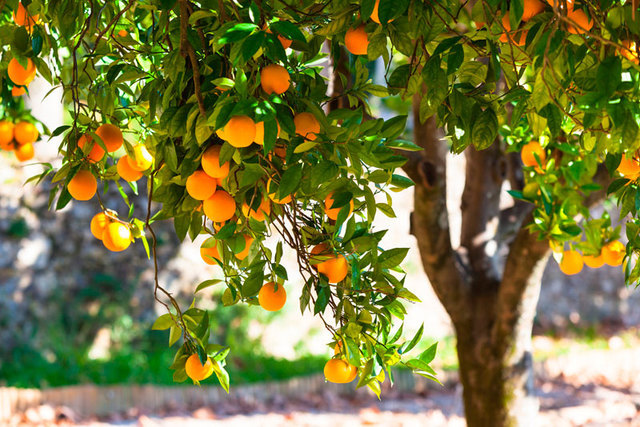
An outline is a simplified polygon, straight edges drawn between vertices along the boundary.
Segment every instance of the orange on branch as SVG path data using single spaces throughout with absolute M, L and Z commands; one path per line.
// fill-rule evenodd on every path
M 105 247 L 111 251 L 116 252 L 124 251 L 126 249 L 130 246 L 132 239 L 131 231 L 129 227 L 119 222 L 112 222 L 105 227 L 102 237 L 102 240 Z
M 245 246 L 243 250 L 235 255 L 236 258 L 240 260 L 244 260 L 248 255 L 250 250 L 250 247 L 254 240 L 250 235 L 246 234 L 243 235 L 245 242 Z
M 357 369 L 356 367 L 341 359 L 331 359 L 324 365 L 324 374 L 327 381 L 340 384 L 348 383 L 354 380 L 357 374 Z
M 521 158 L 524 166 L 529 167 L 534 166 L 538 171 L 540 168 L 536 159 L 536 154 L 539 159 L 543 168 L 546 162 L 546 153 L 538 141 L 532 140 L 523 146 L 521 153 Z
M 144 144 L 140 143 L 133 147 L 133 157 L 129 156 L 128 161 L 132 169 L 137 170 L 135 171 L 143 172 L 150 168 L 153 163 L 153 157 Z
M 27 58 L 27 66 L 26 68 L 21 65 L 15 57 L 9 62 L 8 69 L 8 75 L 11 81 L 16 85 L 21 86 L 25 86 L 29 84 L 35 78 L 37 70 L 35 65 L 33 61 L 29 58 Z
M 249 205 L 245 203 L 242 206 L 242 212 L 246 217 L 250 217 L 258 221 L 264 221 L 269 215 L 271 211 L 271 207 L 270 203 L 268 199 L 263 199 L 257 209 L 258 210 L 250 209 Z
M 577 274 L 582 270 L 584 263 L 582 255 L 578 252 L 574 250 L 568 250 L 564 252 L 561 261 L 559 265 L 560 269 L 564 274 L 569 275 L 573 275 Z
M 11 92 L 13 97 L 16 97 L 24 95 L 26 92 L 26 91 L 25 87 L 15 86 L 13 86 Z
M 295 115 L 294 120 L 295 130 L 296 134 L 313 141 L 317 138 L 317 134 L 320 133 L 321 128 L 319 122 L 313 114 L 308 112 L 303 112 Z
M 289 74 L 285 67 L 278 64 L 269 64 L 260 71 L 260 83 L 263 90 L 268 94 L 274 93 L 280 95 L 287 91 L 290 87 L 291 79 Z
M 216 245 L 209 248 L 201 247 L 200 252 L 201 257 L 206 264 L 211 265 L 218 265 L 214 259 L 221 261 L 221 257 L 218 250 Z
M 216 192 L 217 180 L 211 177 L 202 170 L 197 170 L 187 178 L 186 184 L 186 188 L 189 195 L 196 200 L 206 200 Z
M 254 142 L 255 142 L 260 145 L 264 145 L 264 122 L 260 122 L 256 123 L 256 132 Z M 276 120 L 277 129 L 277 133 L 276 138 L 280 137 L 280 132 L 281 128 L 280 127 Z
M 291 202 L 292 201 L 292 197 L 290 194 L 285 196 L 281 199 L 276 198 L 277 191 L 273 187 L 272 189 L 271 185 L 273 181 L 270 177 L 266 184 L 268 196 L 274 203 L 281 204 L 286 204 Z
M 129 156 L 125 154 L 118 160 L 117 167 L 117 171 L 119 176 L 123 179 L 128 182 L 134 182 L 138 180 L 143 176 L 142 172 L 136 170 L 132 168 Z
M 26 143 L 28 144 L 23 144 L 19 146 L 15 149 L 15 154 L 17 159 L 21 162 L 30 160 L 34 157 L 35 153 L 34 147 L 32 143 Z
M 107 151 L 111 153 L 116 151 L 122 146 L 123 142 L 123 135 L 120 129 L 116 126 L 112 124 L 107 123 L 98 127 L 95 133 L 99 136 L 107 149 Z
M 223 190 L 217 190 L 214 194 L 203 202 L 203 209 L 206 216 L 214 222 L 224 222 L 230 219 L 234 216 L 236 209 L 236 203 L 233 197 Z
M 567 18 L 576 25 L 569 24 L 567 30 L 569 32 L 573 34 L 583 34 L 589 31 L 593 26 L 593 21 L 589 18 L 587 16 L 583 10 L 578 9 L 578 10 L 567 11 Z
M 369 41 L 368 39 L 368 35 L 365 29 L 364 25 L 360 25 L 360 26 L 356 28 L 352 28 L 347 31 L 345 35 L 345 45 L 347 49 L 351 54 L 356 55 L 366 55 L 368 50 Z
M 233 116 L 225 126 L 224 133 L 227 142 L 232 146 L 236 148 L 242 148 L 250 146 L 254 142 L 256 131 L 255 122 L 250 117 L 243 115 L 238 116 Z
M 212 375 L 214 371 L 213 363 L 208 356 L 204 366 L 200 361 L 198 354 L 192 354 L 187 360 L 185 364 L 185 370 L 188 377 L 194 381 L 202 381 L 206 379 Z
M 15 128 L 14 124 L 6 120 L 2 120 L 0 123 L 0 148 L 7 150 L 13 150 L 12 143 L 14 139 L 14 128 Z
M 97 190 L 97 180 L 91 172 L 87 170 L 79 170 L 76 174 L 69 182 L 67 188 L 72 197 L 77 200 L 82 201 L 90 200 L 95 194 Z
M 278 311 L 286 304 L 286 293 L 283 284 L 277 284 L 274 282 L 268 282 L 261 287 L 258 296 L 259 305 L 264 309 L 268 311 Z
M 609 243 L 603 246 L 602 251 L 602 256 L 606 264 L 610 266 L 620 266 L 625 258 L 626 250 L 624 244 L 616 240 Z
M 92 145 L 89 151 L 86 155 L 90 162 L 94 163 L 98 162 L 104 158 L 105 151 L 97 142 L 93 140 L 90 135 L 84 134 L 78 140 L 78 147 L 85 153 L 85 145 L 90 144 Z
M 637 46 L 635 42 L 630 40 L 623 40 L 619 42 L 624 48 L 619 50 L 620 54 L 632 62 L 636 64 L 640 64 L 640 62 L 637 50 Z
M 14 130 L 14 138 L 18 144 L 28 144 L 36 142 L 39 136 L 39 133 L 36 127 L 32 123 L 24 121 L 16 123 Z
M 583 258 L 584 264 L 591 268 L 599 268 L 604 265 L 605 261 L 602 251 L 598 256 L 592 255 L 584 255 Z
M 623 155 L 619 165 L 617 171 L 626 178 L 632 180 L 637 179 L 640 174 L 640 163 L 635 157 L 629 158 L 625 155 Z
M 90 223 L 90 229 L 93 236 L 97 239 L 102 240 L 105 228 L 110 224 L 111 220 L 104 212 L 100 212 L 93 217 Z
M 204 152 L 202 157 L 201 162 L 202 167 L 206 174 L 213 178 L 224 178 L 228 175 L 229 171 L 229 162 L 225 162 L 224 164 L 220 165 L 220 155 L 221 145 L 213 145 L 208 148 Z
M 334 254 L 330 247 L 324 243 L 320 243 L 313 248 L 311 252 L 312 257 L 315 256 L 317 260 L 322 260 L 321 262 L 313 266 L 318 272 L 323 274 L 326 276 L 329 283 L 337 283 L 345 279 L 348 273 L 348 263 L 345 257 L 341 254 Z
M 332 207 L 335 202 L 333 198 L 333 192 L 327 195 L 324 201 L 325 207 L 325 212 L 327 216 L 332 220 L 337 220 L 338 215 L 342 208 L 342 206 L 338 207 Z M 354 207 L 354 202 L 352 198 L 349 202 L 349 212 L 347 216 L 351 215 L 353 211 Z
M 508 12 L 503 15 L 502 20 L 502 25 L 504 28 L 504 32 L 500 36 L 499 40 L 504 43 L 508 43 L 510 42 L 518 46 L 524 46 L 526 42 L 526 37 L 528 30 L 516 30 L 511 33 L 511 28 L 509 18 L 509 14 Z
M 542 12 L 545 8 L 545 4 L 538 0 L 524 0 L 524 5 L 523 3 L 524 9 L 523 14 L 521 19 L 526 22 L 536 15 Z
M 374 6 L 373 10 L 370 16 L 371 19 L 378 24 L 381 24 L 379 17 L 379 6 L 380 0 L 376 0 Z M 388 22 L 391 22 L 395 19 L 392 19 Z
M 31 30 L 32 26 L 38 22 L 39 18 L 38 14 L 29 15 L 27 9 L 19 1 L 17 10 L 13 12 L 12 16 L 15 24 L 19 26 L 23 26 L 27 28 L 27 30 Z

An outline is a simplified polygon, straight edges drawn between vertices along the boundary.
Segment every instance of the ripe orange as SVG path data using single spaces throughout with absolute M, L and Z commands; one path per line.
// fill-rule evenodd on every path
M 76 174 L 69 182 L 67 187 L 69 192 L 74 199 L 81 201 L 85 201 L 91 199 L 95 194 L 97 190 L 97 181 L 93 174 L 87 170 L 79 170 Z
M 14 124 L 6 120 L 2 120 L 0 123 L 0 148 L 6 150 L 10 150 L 14 148 L 11 145 L 14 138 Z
M 254 141 L 256 132 L 255 122 L 249 117 L 244 115 L 233 116 L 225 126 L 224 133 L 227 142 L 234 147 L 239 148 L 248 147 Z
M 379 24 L 381 24 L 379 17 L 379 4 L 380 0 L 376 0 L 374 6 L 373 10 L 370 16 L 371 19 L 375 22 Z M 388 22 L 391 22 L 395 19 L 392 19 Z
M 508 12 L 503 15 L 502 20 L 502 25 L 504 28 L 504 32 L 500 36 L 499 40 L 504 43 L 509 43 L 509 39 L 510 41 L 517 46 L 521 46 L 525 45 L 526 41 L 526 37 L 528 30 L 520 30 L 516 29 L 512 34 L 511 30 L 509 18 L 509 14 Z
M 9 63 L 8 68 L 8 75 L 11 81 L 16 85 L 21 86 L 25 86 L 29 84 L 35 77 L 37 72 L 36 67 L 33 61 L 29 57 L 27 60 L 27 67 L 25 68 L 19 63 L 17 59 L 13 58 Z
M 635 158 L 629 158 L 625 155 L 623 155 L 620 163 L 617 169 L 617 173 L 618 172 L 628 179 L 633 180 L 637 179 L 640 174 L 640 162 Z
M 333 192 L 327 195 L 324 202 L 325 204 L 325 212 L 328 217 L 333 220 L 336 220 L 341 209 L 342 209 L 342 205 L 341 207 L 332 208 L 334 201 L 333 197 Z M 349 212 L 348 217 L 353 212 L 354 206 L 354 202 L 352 198 L 349 203 Z
M 272 178 L 269 178 L 266 185 L 268 196 L 274 203 L 281 204 L 286 204 L 291 202 L 292 201 L 292 197 L 290 194 L 279 200 L 276 196 L 277 192 L 274 185 L 273 189 L 271 186 L 272 182 Z
M 37 22 L 39 18 L 39 14 L 29 15 L 25 7 L 19 1 L 17 10 L 13 12 L 12 16 L 14 21 L 16 25 L 26 27 L 29 31 L 33 25 Z
M 536 154 L 540 160 L 542 166 L 544 167 L 546 160 L 546 154 L 544 150 L 538 141 L 532 140 L 523 146 L 521 153 L 521 158 L 524 166 L 529 167 L 533 166 L 539 169 L 538 162 L 535 157 Z
M 97 239 L 102 240 L 103 234 L 106 227 L 110 224 L 111 220 L 104 212 L 100 212 L 93 217 L 90 223 L 90 227 L 92 235 Z
M 118 34 L 118 36 L 122 37 L 126 37 L 128 34 L 128 32 L 124 29 L 120 29 L 117 34 Z
M 574 275 L 578 273 L 582 270 L 584 262 L 581 254 L 574 250 L 568 250 L 563 253 L 562 259 L 559 265 L 560 269 L 564 274 L 569 275 Z
M 213 145 L 208 148 L 204 152 L 202 157 L 201 162 L 202 167 L 206 174 L 213 178 L 224 178 L 228 175 L 229 171 L 229 162 L 225 162 L 224 164 L 220 165 L 220 156 L 221 145 Z
M 264 144 L 264 122 L 260 122 L 256 123 L 256 135 L 254 140 L 257 144 L 262 145 Z M 281 129 L 278 123 L 276 121 L 277 127 L 277 133 L 276 137 L 277 139 L 280 135 L 280 131 Z
M 524 11 L 522 17 L 522 21 L 527 21 L 544 10 L 545 4 L 537 0 L 524 0 Z
M 318 133 L 320 133 L 320 123 L 312 113 L 306 112 L 295 114 L 294 119 L 295 131 L 297 135 L 300 135 L 312 141 L 316 139 Z
M 589 267 L 592 268 L 597 268 L 601 267 L 604 263 L 605 262 L 604 257 L 602 251 L 598 256 L 592 255 L 587 255 L 583 256 L 584 263 Z
M 589 18 L 587 16 L 584 11 L 578 9 L 578 10 L 567 11 L 567 18 L 572 21 L 577 25 L 568 25 L 567 31 L 573 34 L 583 34 L 589 31 L 593 26 L 593 21 Z
M 640 64 L 640 60 L 638 56 L 636 42 L 629 40 L 623 40 L 619 42 L 626 49 L 620 49 L 619 51 L 622 56 L 626 58 L 632 62 L 636 64 Z
M 104 158 L 105 151 L 98 143 L 92 140 L 94 139 L 89 135 L 86 134 L 81 136 L 78 140 L 78 146 L 84 153 L 85 145 L 89 143 L 91 144 L 91 148 L 86 155 L 90 162 L 94 163 L 98 162 Z
M 249 205 L 245 203 L 243 204 L 242 209 L 243 214 L 247 217 L 251 216 L 250 217 L 258 221 L 264 221 L 269 215 L 271 211 L 271 206 L 269 200 L 263 199 L 258 207 L 257 211 L 253 209 L 250 209 Z
M 13 97 L 16 97 L 24 95 L 26 92 L 26 91 L 25 87 L 15 86 L 13 86 L 11 92 Z
M 102 237 L 103 243 L 108 250 L 115 252 L 119 252 L 125 250 L 130 246 L 132 239 L 131 231 L 129 227 L 119 222 L 114 222 L 107 225 L 104 230 Z
M 192 354 L 187 360 L 185 364 L 185 370 L 188 377 L 197 382 L 201 381 L 207 378 L 213 374 L 214 370 L 213 363 L 209 357 L 207 357 L 207 360 L 203 366 L 197 354 Z
M 281 44 L 284 50 L 290 47 L 292 43 L 292 40 L 288 39 L 285 37 L 279 34 L 277 34 L 277 37 Z M 266 31 L 267 33 L 272 34 L 272 33 L 271 29 L 267 28 Z
M 324 365 L 324 374 L 327 381 L 334 383 L 348 383 L 354 380 L 357 374 L 357 369 L 356 367 L 341 359 L 331 359 Z
M 608 243 L 602 249 L 602 256 L 606 264 L 612 266 L 617 266 L 621 265 L 625 256 L 626 252 L 625 246 L 621 242 L 616 240 Z
M 27 144 L 36 142 L 39 136 L 39 133 L 37 129 L 32 123 L 24 121 L 16 123 L 14 130 L 14 137 L 16 141 L 20 144 Z
M 153 162 L 153 156 L 149 152 L 144 144 L 140 143 L 133 147 L 133 153 L 134 157 L 128 157 L 128 161 L 132 169 L 142 172 L 150 168 Z
M 186 187 L 188 194 L 193 198 L 197 200 L 205 200 L 212 196 L 215 192 L 217 183 L 216 179 L 209 176 L 202 170 L 197 170 L 187 178 Z
M 27 144 L 23 144 L 19 146 L 15 149 L 15 154 L 17 159 L 22 162 L 30 160 L 33 158 L 35 153 L 33 144 L 29 143 Z
M 341 254 L 335 255 L 326 243 L 322 243 L 315 246 L 311 251 L 311 255 L 318 255 L 322 259 L 327 259 L 313 266 L 319 271 L 317 272 L 324 274 L 327 278 L 329 283 L 338 283 L 346 278 L 348 271 L 348 264 L 346 258 Z
M 230 219 L 234 216 L 236 208 L 236 203 L 232 196 L 224 190 L 217 190 L 214 194 L 203 202 L 203 209 L 206 216 L 214 222 L 224 222 Z
M 237 259 L 242 260 L 243 260 L 248 256 L 250 249 L 251 244 L 252 244 L 254 239 L 249 235 L 246 234 L 243 236 L 245 240 L 245 246 L 243 250 L 235 255 Z
M 280 95 L 287 91 L 289 89 L 291 81 L 290 76 L 286 68 L 278 64 L 270 64 L 263 68 L 260 73 L 260 83 L 263 90 L 268 94 L 274 93 Z
M 213 265 L 218 265 L 215 260 L 212 259 L 208 257 L 211 257 L 217 259 L 221 262 L 221 258 L 216 245 L 212 247 L 208 248 L 201 247 L 200 249 L 200 253 L 202 258 L 206 264 Z
M 129 157 L 126 153 L 118 160 L 117 167 L 117 171 L 119 176 L 123 179 L 128 182 L 134 182 L 138 180 L 143 176 L 142 172 L 135 170 L 131 167 L 131 162 Z
M 96 135 L 101 138 L 104 145 L 109 153 L 117 151 L 122 145 L 123 143 L 123 135 L 120 129 L 116 126 L 112 124 L 107 123 L 98 127 L 96 131 Z
M 259 303 L 262 308 L 268 311 L 278 311 L 283 307 L 286 301 L 286 293 L 283 284 L 278 284 L 276 290 L 276 283 L 272 282 L 268 282 L 261 287 L 258 296 Z
M 366 33 L 364 25 L 360 25 L 359 27 L 355 28 L 351 28 L 346 32 L 345 37 L 345 45 L 347 49 L 351 54 L 356 55 L 366 55 L 367 53 L 369 42 L 368 38 L 368 34 Z

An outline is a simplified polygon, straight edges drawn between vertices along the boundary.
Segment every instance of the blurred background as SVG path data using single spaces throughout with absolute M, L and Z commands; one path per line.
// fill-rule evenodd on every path
M 221 288 L 212 287 L 197 295 L 198 305 L 212 312 L 214 340 L 232 346 L 228 369 L 231 377 L 231 395 L 225 397 L 213 376 L 200 388 L 173 384 L 170 367 L 173 351 L 167 348 L 168 332 L 149 329 L 163 309 L 153 299 L 153 267 L 140 243 L 122 253 L 110 253 L 90 234 L 89 221 L 99 209 L 98 202 L 72 203 L 58 213 L 47 210 L 50 183 L 35 186 L 23 182 L 42 171 L 41 164 L 19 164 L 11 153 L 0 152 L 0 407 L 0 424 L 83 423 L 94 425 L 173 425 L 178 422 L 207 425 L 217 422 L 241 425 L 250 422 L 260 425 L 351 425 L 355 424 L 412 425 L 464 425 L 459 387 L 456 381 L 455 343 L 448 317 L 430 288 L 408 227 L 413 197 L 411 188 L 394 196 L 396 219 L 380 218 L 378 227 L 389 229 L 384 247 L 411 247 L 404 264 L 408 286 L 423 302 L 409 305 L 405 330 L 408 337 L 424 323 L 423 349 L 439 341 L 436 365 L 443 387 L 399 373 L 395 389 L 385 391 L 381 402 L 364 390 L 355 392 L 354 385 L 338 386 L 323 383 L 322 368 L 332 350 L 327 344 L 332 340 L 318 320 L 306 312 L 301 316 L 297 302 L 302 284 L 295 276 L 289 281 L 287 306 L 275 315 L 254 306 L 222 307 Z M 545 273 L 536 320 L 534 350 L 543 417 L 556 425 L 579 425 L 588 421 L 612 425 L 636 415 L 640 404 L 640 342 L 637 327 L 640 323 L 640 292 L 625 287 L 621 269 L 606 266 L 570 277 L 561 274 L 555 261 L 551 259 Z M 204 264 L 199 254 L 200 241 L 178 243 L 171 222 L 158 224 L 160 282 L 185 305 L 189 305 L 198 282 L 220 276 L 219 268 Z M 32 114 L 53 130 L 64 120 L 59 91 L 52 91 L 43 80 L 35 80 L 25 101 Z M 464 157 L 451 155 L 448 165 L 452 236 L 460 223 L 456 212 L 464 184 Z M 56 164 L 58 139 L 39 141 L 34 161 Z M 379 102 L 375 115 L 408 114 L 409 105 L 396 97 Z M 124 214 L 128 211 L 117 189 L 111 189 L 103 199 L 107 206 Z M 144 207 L 144 187 L 135 204 Z M 293 255 L 288 254 L 288 266 L 295 263 Z

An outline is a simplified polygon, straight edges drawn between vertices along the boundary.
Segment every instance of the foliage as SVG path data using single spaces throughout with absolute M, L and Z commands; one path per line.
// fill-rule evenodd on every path
M 104 185 L 121 185 L 113 154 L 89 162 L 88 146 L 78 149 L 79 138 L 87 134 L 104 150 L 108 142 L 97 126 L 109 122 L 125 130 L 124 152 L 135 160 L 141 142 L 154 157 L 154 165 L 144 172 L 147 193 L 161 208 L 143 218 L 132 217 L 133 205 L 126 222 L 102 205 L 111 220 L 125 224 L 154 256 L 153 222 L 172 218 L 179 239 L 210 235 L 205 244 L 225 274 L 224 282 L 209 281 L 196 287 L 226 286 L 223 304 L 258 304 L 256 296 L 265 282 L 286 283 L 290 274 L 280 263 L 284 243 L 295 249 L 304 285 L 300 308 L 321 316 L 342 358 L 359 368 L 359 384 L 380 393 L 379 373 L 401 363 L 432 379 L 430 348 L 413 359 L 404 355 L 419 342 L 423 328 L 411 341 L 402 340 L 402 326 L 392 329 L 392 319 L 404 319 L 402 300 L 418 300 L 404 285 L 400 266 L 407 249 L 381 249 L 378 244 L 385 233 L 371 227 L 376 215 L 394 216 L 390 194 L 413 184 L 394 170 L 407 161 L 397 150 L 420 150 L 413 142 L 399 140 L 408 117 L 370 118 L 369 100 L 389 95 L 420 96 L 419 121 L 434 115 L 449 137 L 452 151 L 459 153 L 473 145 L 478 151 L 505 140 L 507 149 L 517 151 L 537 139 L 543 149 L 532 156 L 537 163 L 525 167 L 527 191 L 511 191 L 513 196 L 536 204 L 532 232 L 595 257 L 620 236 L 609 217 L 592 218 L 585 200 L 600 187 L 593 179 L 604 166 L 612 178 L 626 154 L 634 172 L 611 182 L 608 193 L 620 206 L 620 217 L 627 219 L 626 277 L 630 284 L 639 281 L 640 268 L 633 251 L 638 245 L 640 193 L 636 181 L 640 171 L 635 154 L 639 147 L 637 95 L 639 84 L 637 40 L 640 30 L 632 4 L 611 1 L 557 2 L 553 7 L 534 1 L 481 0 L 471 4 L 447 0 L 428 2 L 406 0 L 320 1 L 221 1 L 157 0 L 94 2 L 77 0 L 25 1 L 30 13 L 41 17 L 32 29 L 13 25 L 9 13 L 18 2 L 7 0 L 0 40 L 4 48 L 2 68 L 13 58 L 26 65 L 30 57 L 43 77 L 64 89 L 65 101 L 71 104 L 71 123 L 51 132 L 65 137 L 60 148 L 64 166 L 42 172 L 57 184 L 51 195 L 52 205 L 61 210 L 71 199 L 69 183 L 79 171 L 89 170 Z M 184 338 L 172 365 L 175 381 L 185 380 L 184 363 L 190 354 L 214 358 L 218 380 L 228 389 L 224 364 L 229 348 L 209 342 L 211 318 L 193 304 L 184 312 L 158 282 L 155 295 L 170 311 L 155 322 L 154 329 L 170 329 L 170 346 Z M 219 147 L 219 164 L 230 162 L 229 175 L 216 182 L 232 198 L 195 200 L 185 188 L 187 179 L 199 168 L 204 150 Z M 329 93 L 322 60 L 340 65 L 345 46 L 352 51 L 347 72 L 332 70 L 340 92 Z M 342 256 L 348 261 L 348 275 L 332 282 L 318 263 Z M 385 64 L 385 87 L 371 83 L 366 63 L 377 59 Z M 268 202 L 271 191 L 277 200 L 292 196 L 294 201 L 282 204 Z M 312 246 L 323 244 L 328 254 L 310 255 Z M 280 239 L 275 248 L 266 247 L 265 238 L 274 235 Z M 253 123 L 262 123 L 262 138 L 257 138 Z M 622 262 L 623 254 L 610 257 L 612 263 Z M 276 187 L 265 188 L 270 177 Z M 212 216 L 225 224 L 210 223 Z

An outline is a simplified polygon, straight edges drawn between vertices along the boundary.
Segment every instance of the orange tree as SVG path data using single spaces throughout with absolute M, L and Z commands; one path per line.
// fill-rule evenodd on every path
M 71 121 L 50 133 L 62 137 L 60 169 L 47 168 L 34 179 L 49 179 L 54 184 L 49 198 L 54 209 L 62 209 L 72 200 L 94 202 L 97 211 L 88 227 L 109 251 L 124 251 L 132 244 L 143 244 L 157 267 L 154 222 L 172 219 L 179 239 L 207 236 L 200 250 L 204 262 L 219 266 L 225 277 L 194 284 L 194 293 L 211 286 L 224 286 L 223 305 L 247 303 L 275 312 L 285 305 L 289 273 L 281 263 L 284 245 L 294 249 L 302 284 L 301 311 L 311 310 L 323 320 L 336 355 L 325 366 L 325 375 L 331 382 L 346 383 L 356 379 L 379 394 L 384 378 L 393 379 L 390 368 L 402 364 L 432 379 L 436 373 L 428 366 L 435 354 L 435 345 L 414 358 L 405 355 L 419 342 L 423 328 L 410 340 L 402 339 L 402 324 L 392 327 L 392 318 L 403 320 L 405 309 L 401 300 L 418 300 L 405 286 L 400 265 L 408 249 L 383 249 L 378 245 L 386 231 L 372 228 L 377 213 L 393 216 L 390 193 L 408 187 L 412 181 L 393 172 L 406 161 L 395 149 L 418 149 L 412 143 L 398 139 L 407 118 L 368 119 L 368 97 L 387 93 L 385 87 L 372 84 L 365 69 L 366 56 L 356 60 L 357 79 L 349 90 L 335 96 L 349 96 L 352 108 L 324 109 L 332 99 L 322 73 L 326 58 L 339 51 L 346 30 L 364 20 L 356 17 L 359 5 L 332 5 L 236 2 L 210 4 L 184 1 L 2 1 L 3 82 L 6 88 L 27 86 L 36 72 L 53 84 L 62 86 Z M 210 342 L 211 318 L 194 304 L 183 308 L 156 279 L 155 297 L 167 310 L 152 327 L 169 330 L 169 346 L 181 342 L 172 365 L 175 381 L 202 381 L 214 373 L 227 391 L 230 381 L 224 367 L 229 348 Z M 117 186 L 131 210 L 117 213 L 103 203 L 100 194 L 110 186 Z M 368 34 L 362 30 L 351 44 L 367 54 Z M 137 219 L 133 211 L 144 187 L 146 215 Z M 275 235 L 273 246 L 264 240 Z
M 136 238 L 155 252 L 154 221 L 173 219 L 179 238 L 209 235 L 201 250 L 205 262 L 219 264 L 225 275 L 223 304 L 250 303 L 275 311 L 285 303 L 288 273 L 280 263 L 284 243 L 294 249 L 304 283 L 300 307 L 323 318 L 337 355 L 325 367 L 326 378 L 337 383 L 358 379 L 378 393 L 382 370 L 401 363 L 430 377 L 433 348 L 412 359 L 404 355 L 422 336 L 401 344 L 401 328 L 392 330 L 391 318 L 403 319 L 402 299 L 416 300 L 404 286 L 399 265 L 407 250 L 379 248 L 383 232 L 371 229 L 376 214 L 393 215 L 389 193 L 413 184 L 393 170 L 402 166 L 416 184 L 412 226 L 428 277 L 451 317 L 456 331 L 467 422 L 477 426 L 514 424 L 532 414 L 530 336 L 542 271 L 552 247 L 567 275 L 606 264 L 624 267 L 627 282 L 637 283 L 640 273 L 635 251 L 638 246 L 638 188 L 638 40 L 640 25 L 634 5 L 610 0 L 592 1 L 486 0 L 459 2 L 453 0 L 215 1 L 162 0 L 97 2 L 73 0 L 28 1 L 22 21 L 18 2 L 6 0 L 0 37 L 4 48 L 2 64 L 12 82 L 21 87 L 35 67 L 44 78 L 63 86 L 73 122 L 51 132 L 62 136 L 63 167 L 42 173 L 57 184 L 51 195 L 58 209 L 75 199 L 92 199 L 98 185 L 147 182 L 148 213 L 144 219 L 118 214 L 101 205 L 91 229 L 110 250 L 123 250 Z M 158 282 L 155 296 L 170 310 L 153 327 L 169 329 L 171 345 L 184 337 L 173 364 L 176 380 L 203 379 L 215 372 L 225 388 L 229 383 L 223 368 L 227 349 L 208 342 L 210 318 L 194 306 L 183 311 Z M 449 150 L 467 155 L 460 248 L 453 248 L 447 218 L 445 153 Z M 415 144 L 398 138 L 405 128 L 405 115 L 386 120 L 371 118 L 370 100 L 396 93 L 413 102 Z M 620 230 L 606 214 L 594 218 L 588 208 L 606 197 L 617 203 L 629 244 L 619 243 Z M 384 66 L 384 85 L 372 84 L 366 63 L 375 60 Z M 507 209 L 499 203 L 502 188 L 509 188 L 514 201 Z M 264 245 L 264 237 L 273 234 L 281 240 L 273 249 Z M 219 283 L 213 279 L 196 286 L 196 291 Z

